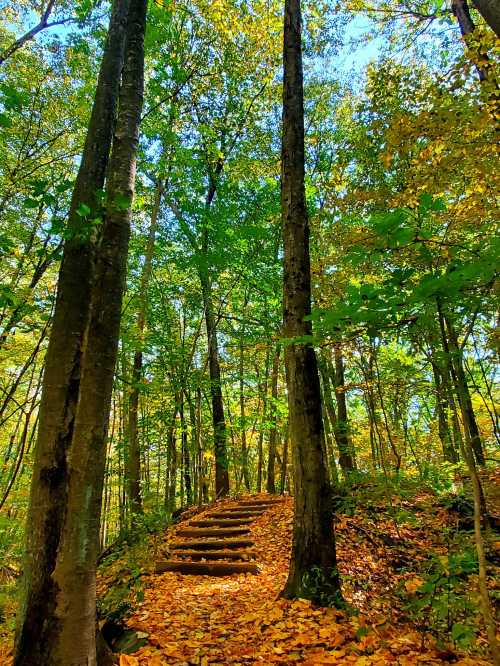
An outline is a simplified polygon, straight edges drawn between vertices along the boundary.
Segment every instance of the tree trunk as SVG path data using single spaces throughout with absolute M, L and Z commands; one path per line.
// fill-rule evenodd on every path
M 350 453 L 348 441 L 345 434 L 339 427 L 339 421 L 333 400 L 331 388 L 331 377 L 333 374 L 331 367 L 326 363 L 324 359 L 319 360 L 319 367 L 323 384 L 323 392 L 326 410 L 329 420 L 332 425 L 335 439 L 339 453 L 339 465 L 346 479 L 350 471 L 354 470 L 352 459 Z
M 473 0 L 473 4 L 486 22 L 500 39 L 500 3 L 496 0 Z
M 190 506 L 193 500 L 192 493 L 192 483 L 190 467 L 190 454 L 188 446 L 187 426 L 184 414 L 184 393 L 182 393 L 180 399 L 180 410 L 179 410 L 181 429 L 181 441 L 182 463 L 183 468 L 182 471 L 183 485 L 185 492 L 187 505 Z M 184 506 L 183 501 L 180 506 Z
M 453 14 L 456 18 L 462 37 L 466 38 L 473 33 L 476 27 L 471 16 L 467 0 L 452 0 L 451 5 L 451 9 Z M 483 84 L 491 81 L 493 88 L 490 94 L 495 101 L 498 97 L 498 86 L 492 68 L 492 64 L 487 53 L 479 45 L 477 53 L 483 63 L 481 65 L 477 64 L 475 65 L 479 80 Z M 485 9 L 493 0 L 480 0 L 476 4 L 482 4 Z
M 138 411 L 140 392 L 140 386 L 142 379 L 144 333 L 147 321 L 148 289 L 151 274 L 159 212 L 163 190 L 163 183 L 160 179 L 156 186 L 155 196 L 140 282 L 138 298 L 137 329 L 137 335 L 136 348 L 134 352 L 134 357 L 131 389 L 129 399 L 129 435 L 127 465 L 128 494 L 130 506 L 131 514 L 142 512 L 140 448 L 138 437 Z
M 436 391 L 436 411 L 438 423 L 438 431 L 443 450 L 443 456 L 445 460 L 453 463 L 458 461 L 452 438 L 447 415 L 447 392 L 442 373 L 438 365 L 435 361 L 431 361 Z
M 283 439 L 283 450 L 281 470 L 280 481 L 280 494 L 284 494 L 286 486 L 287 475 L 288 465 L 288 442 L 289 438 L 288 427 L 287 423 L 284 430 Z
M 342 444 L 339 449 L 344 457 L 344 462 L 343 471 L 352 471 L 356 469 L 355 459 L 349 434 L 347 404 L 345 390 L 344 369 L 344 365 L 342 353 L 339 347 L 335 347 L 334 353 L 335 363 L 335 394 L 337 405 L 337 419 L 338 439 Z M 338 462 L 342 465 L 340 458 Z
M 214 440 L 215 464 L 215 485 L 216 497 L 223 497 L 229 493 L 229 480 L 226 435 L 226 427 L 223 402 L 216 324 L 213 310 L 212 293 L 210 281 L 204 272 L 200 272 L 200 277 L 205 313 L 205 319 L 207 335 L 209 364 L 210 386 Z
M 175 399 L 174 409 L 169 426 L 167 436 L 167 463 L 165 489 L 165 507 L 169 516 L 171 516 L 175 510 L 176 498 L 177 459 L 176 444 L 176 422 L 178 406 L 178 397 L 176 394 Z
M 68 497 L 68 458 L 80 385 L 80 368 L 83 338 L 89 315 L 92 273 L 93 243 L 87 218 L 92 220 L 99 216 L 100 210 L 97 194 L 103 187 L 113 133 L 120 78 L 123 62 L 124 44 L 129 4 L 128 0 L 115 0 L 85 144 L 72 198 L 68 224 L 71 235 L 66 243 L 59 278 L 55 311 L 47 353 L 27 523 L 23 602 L 18 617 L 15 665 L 48 664 L 55 647 L 55 624 L 53 615 L 58 590 L 53 575 L 64 523 Z
M 243 477 L 246 490 L 250 492 L 250 481 L 248 459 L 248 452 L 246 436 L 246 420 L 245 407 L 244 384 L 244 354 L 243 337 L 244 331 L 242 331 L 240 337 L 239 360 L 239 383 L 240 393 L 239 397 L 240 407 L 240 425 L 241 439 L 242 467 Z
M 18 649 L 16 657 L 18 664 L 94 666 L 96 662 L 95 627 L 95 574 L 99 540 L 99 524 L 105 463 L 105 449 L 114 371 L 117 356 L 122 298 L 125 282 L 132 199 L 134 193 L 135 161 L 143 96 L 144 60 L 144 39 L 147 0 L 131 0 L 127 31 L 127 40 L 117 122 L 107 176 L 107 204 L 91 295 L 90 314 L 83 344 L 79 393 L 65 476 L 67 495 L 63 498 L 61 527 L 56 556 L 51 563 L 50 575 L 52 582 L 51 599 L 39 618 L 43 626 L 34 637 L 36 641 L 43 639 L 43 648 L 37 650 L 35 661 L 32 648 L 22 655 Z
M 288 392 L 290 433 L 293 450 L 294 476 L 294 500 L 295 508 L 292 552 L 289 575 L 282 595 L 288 598 L 306 598 L 323 605 L 337 604 L 341 598 L 333 525 L 331 493 L 323 451 L 323 433 L 319 376 L 314 348 L 309 341 L 287 342 L 285 358 Z M 311 311 L 311 288 L 309 246 L 309 228 L 305 195 L 304 170 L 304 122 L 300 0 L 285 0 L 284 37 L 284 72 L 281 200 L 284 244 L 284 335 L 288 340 L 312 336 L 311 322 L 304 319 Z
M 256 490 L 258 494 L 262 491 L 262 486 L 263 468 L 264 462 L 263 457 L 264 427 L 267 411 L 267 391 L 269 372 L 269 368 L 270 352 L 268 347 L 266 353 L 265 368 L 263 381 L 259 382 L 260 386 L 260 392 L 262 396 L 262 416 L 260 420 L 260 426 L 258 442 L 258 458 L 257 473 Z M 258 366 L 256 364 L 256 373 L 259 378 Z
M 439 300 L 437 304 L 439 322 L 443 344 L 443 348 L 449 360 L 451 374 L 462 415 L 464 428 L 469 436 L 476 461 L 480 465 L 484 465 L 485 461 L 483 448 L 481 438 L 477 424 L 463 365 L 462 351 L 459 345 L 457 336 L 450 316 L 444 314 L 442 310 Z
M 270 413 L 269 449 L 267 473 L 267 492 L 271 494 L 276 494 L 275 479 L 275 465 L 276 453 L 277 431 L 277 422 L 276 424 L 277 414 L 278 386 L 279 367 L 280 345 L 278 344 L 274 355 L 271 376 L 271 396 Z

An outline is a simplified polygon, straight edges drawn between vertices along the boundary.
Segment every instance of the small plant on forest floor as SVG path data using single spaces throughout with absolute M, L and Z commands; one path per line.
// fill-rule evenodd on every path
M 432 558 L 427 574 L 422 578 L 406 581 L 405 590 L 400 592 L 408 599 L 405 608 L 408 616 L 422 632 L 422 644 L 427 634 L 431 634 L 436 640 L 438 645 L 443 647 L 452 640 L 458 648 L 466 649 L 474 643 L 477 631 L 475 620 L 479 603 L 472 599 L 468 592 L 470 588 L 467 584 L 471 575 L 477 574 L 477 562 L 473 551 L 466 551 Z
M 327 580 L 322 569 L 318 567 L 312 567 L 309 571 L 304 574 L 302 578 L 302 584 L 303 588 L 306 593 L 306 597 L 314 600 L 314 602 L 323 607 L 334 607 L 340 609 L 347 610 L 347 605 L 338 589 L 335 589 L 331 582 Z M 331 578 L 334 579 L 338 574 L 337 569 L 331 569 Z

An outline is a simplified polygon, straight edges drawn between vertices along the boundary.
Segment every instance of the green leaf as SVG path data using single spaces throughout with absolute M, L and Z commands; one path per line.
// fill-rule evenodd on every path
M 0 113 L 0 126 L 3 127 L 8 128 L 12 126 L 12 121 L 10 117 L 8 115 L 4 113 Z
M 130 197 L 122 193 L 118 193 L 114 199 L 114 204 L 118 210 L 122 210 L 123 211 L 128 210 L 131 204 L 131 200 Z
M 38 208 L 40 202 L 30 197 L 27 197 L 24 201 L 24 207 L 30 209 L 34 209 Z
M 89 206 L 88 205 L 84 203 L 80 203 L 79 207 L 76 210 L 76 214 L 80 216 L 81 217 L 86 217 L 90 214 L 91 210 Z

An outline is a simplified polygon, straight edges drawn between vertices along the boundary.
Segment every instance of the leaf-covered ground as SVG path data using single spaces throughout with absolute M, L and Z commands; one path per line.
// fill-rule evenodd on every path
M 289 497 L 256 520 L 252 527 L 261 572 L 258 576 L 239 575 L 223 578 L 185 576 L 174 573 L 146 576 L 144 601 L 136 604 L 126 623 L 149 642 L 133 654 L 120 656 L 122 666 L 198 665 L 331 664 L 379 665 L 386 664 L 441 664 L 480 665 L 489 663 L 479 615 L 475 567 L 463 565 L 470 545 L 470 535 L 456 530 L 464 515 L 450 510 L 429 490 L 405 499 L 402 495 L 382 493 L 378 497 L 369 491 L 370 499 L 352 506 L 344 502 L 336 527 L 339 559 L 345 598 L 356 612 L 344 613 L 332 609 L 316 608 L 304 600 L 286 601 L 277 597 L 286 579 L 291 537 L 292 501 Z M 168 531 L 160 549 L 166 549 L 177 528 Z M 443 617 L 442 606 L 443 580 L 448 608 Z M 109 571 L 108 578 L 101 579 L 101 590 L 113 579 Z M 452 626 L 456 641 L 449 639 Z M 230 501 L 217 503 L 222 507 L 230 505 Z
M 182 523 L 131 547 L 113 552 L 101 568 L 98 583 L 101 609 L 121 615 L 128 602 L 133 601 L 126 622 L 146 644 L 135 653 L 120 655 L 121 666 L 201 665 L 332 664 L 380 665 L 385 664 L 453 664 L 475 666 L 490 664 L 479 609 L 476 566 L 471 531 L 470 503 L 459 496 L 442 499 L 431 490 L 391 489 L 367 481 L 339 500 L 336 528 L 339 564 L 349 613 L 315 607 L 303 600 L 291 602 L 278 598 L 287 574 L 293 512 L 292 499 L 288 497 L 255 520 L 251 528 L 261 570 L 260 575 L 239 575 L 223 578 L 184 576 L 175 573 L 153 574 L 154 562 L 168 554 L 168 546 Z M 10 665 L 14 606 L 0 622 L 0 665 Z M 498 566 L 500 561 L 500 542 L 488 539 L 489 584 L 493 599 L 499 596 Z M 498 514 L 499 477 L 485 479 L 491 513 Z M 232 499 L 217 503 L 217 509 L 232 505 Z M 185 517 L 190 519 L 197 510 L 191 510 Z

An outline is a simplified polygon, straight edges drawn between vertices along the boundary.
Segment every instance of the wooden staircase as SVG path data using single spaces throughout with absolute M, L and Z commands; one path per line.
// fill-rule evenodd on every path
M 182 539 L 171 544 L 171 559 L 156 563 L 156 573 L 173 572 L 189 575 L 225 576 L 237 573 L 246 573 L 257 574 L 260 570 L 255 560 L 257 556 L 251 536 L 250 527 L 254 520 L 270 509 L 280 503 L 281 498 L 269 497 L 263 498 L 249 498 L 243 499 L 228 507 L 215 509 L 201 519 L 190 520 L 189 526 L 181 528 L 176 535 Z

